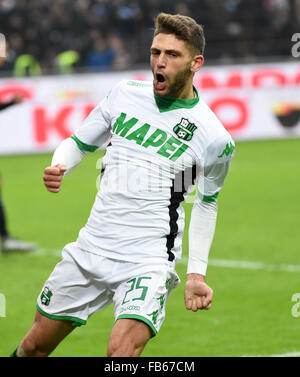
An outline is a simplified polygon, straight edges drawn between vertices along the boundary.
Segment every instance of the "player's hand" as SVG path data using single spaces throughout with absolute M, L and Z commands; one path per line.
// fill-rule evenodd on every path
M 184 292 L 185 304 L 186 308 L 195 312 L 200 309 L 204 309 L 206 310 L 210 309 L 213 297 L 213 290 L 206 284 L 202 275 L 198 274 L 188 274 Z
M 57 193 L 60 191 L 62 182 L 63 176 L 67 169 L 64 165 L 60 164 L 55 165 L 57 166 L 52 166 L 45 168 L 43 178 L 44 183 L 48 191 L 55 193 Z

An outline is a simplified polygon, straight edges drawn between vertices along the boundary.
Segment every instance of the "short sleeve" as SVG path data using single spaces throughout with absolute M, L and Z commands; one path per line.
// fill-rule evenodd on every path
M 208 202 L 215 201 L 224 184 L 227 175 L 230 167 L 231 161 L 234 155 L 235 149 L 235 143 L 229 134 L 228 134 L 214 140 L 207 148 L 204 157 L 203 172 L 199 176 L 197 180 L 197 188 L 199 199 Z

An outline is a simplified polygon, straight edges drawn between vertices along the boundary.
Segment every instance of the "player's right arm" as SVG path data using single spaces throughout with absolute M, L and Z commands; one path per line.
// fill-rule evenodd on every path
M 109 93 L 109 94 L 88 116 L 83 123 L 70 138 L 63 140 L 54 153 L 51 165 L 44 170 L 43 180 L 48 191 L 55 193 L 60 191 L 64 175 L 69 173 L 81 162 L 83 158 L 88 152 L 92 152 L 105 145 L 110 137 L 111 133 L 111 105 L 116 97 L 116 88 Z
M 87 152 L 81 151 L 78 147 L 75 141 L 71 138 L 66 138 L 68 139 L 63 140 L 54 153 L 52 160 L 51 166 L 45 168 L 43 178 L 44 183 L 48 191 L 55 193 L 59 192 L 61 188 L 62 182 L 64 175 L 70 173 L 81 161 Z

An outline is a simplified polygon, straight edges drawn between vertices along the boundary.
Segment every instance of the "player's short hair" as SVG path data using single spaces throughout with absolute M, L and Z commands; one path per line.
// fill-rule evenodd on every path
M 186 16 L 178 14 L 174 15 L 163 13 L 159 13 L 155 19 L 155 24 L 154 37 L 160 33 L 167 34 L 174 34 L 177 38 L 186 42 L 189 46 L 192 53 L 200 54 L 203 55 L 205 47 L 205 40 L 203 26 L 197 23 L 193 18 Z

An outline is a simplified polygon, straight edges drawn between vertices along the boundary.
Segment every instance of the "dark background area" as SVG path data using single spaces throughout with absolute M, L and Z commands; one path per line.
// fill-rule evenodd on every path
M 153 19 L 159 12 L 178 13 L 191 16 L 204 26 L 207 43 L 205 54 L 206 62 L 231 63 L 237 62 L 248 63 L 269 59 L 291 59 L 292 34 L 300 31 L 300 0 L 294 0 L 145 0 L 141 1 L 131 0 L 5 0 L 0 0 L 0 32 L 5 35 L 7 44 L 7 59 L 0 69 L 0 74 L 23 75 L 28 74 L 27 70 L 17 70 L 16 63 L 21 56 L 30 55 L 37 64 L 42 73 L 63 72 L 68 60 L 75 70 L 89 70 L 126 69 L 149 64 L 149 50 L 153 33 Z M 69 54 L 59 61 L 59 54 L 69 50 L 77 52 Z

